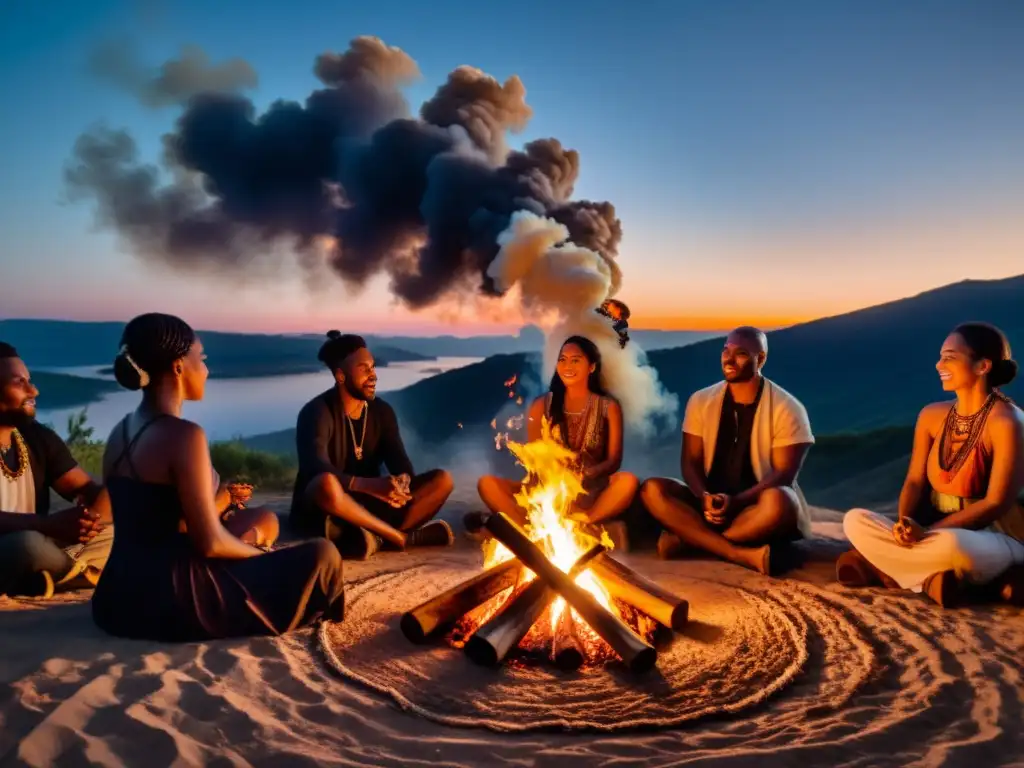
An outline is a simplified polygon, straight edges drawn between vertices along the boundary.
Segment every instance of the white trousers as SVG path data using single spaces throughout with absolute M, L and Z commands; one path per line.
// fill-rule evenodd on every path
M 871 511 L 857 508 L 849 511 L 843 519 L 844 532 L 855 549 L 876 568 L 890 577 L 902 588 L 920 592 L 924 581 L 933 574 L 950 570 L 956 571 L 957 576 L 975 584 L 984 584 L 993 580 L 1013 565 L 1024 564 L 1024 544 L 1001 533 L 985 530 L 979 531 L 953 528 L 927 532 L 921 540 L 909 547 L 900 546 L 893 537 L 894 521 Z

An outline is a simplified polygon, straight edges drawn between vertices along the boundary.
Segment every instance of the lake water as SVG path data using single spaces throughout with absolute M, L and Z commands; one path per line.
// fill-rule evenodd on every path
M 332 379 L 327 370 L 315 373 L 254 378 L 208 380 L 203 401 L 184 403 L 183 416 L 200 424 L 211 440 L 226 440 L 294 427 L 299 409 L 313 397 L 331 386 Z M 443 357 L 435 360 L 399 362 L 378 369 L 378 394 L 398 390 L 443 371 L 452 370 L 477 362 L 483 358 L 459 357 Z M 140 397 L 138 392 L 116 391 L 87 406 L 88 425 L 95 428 L 95 436 L 104 439 L 125 414 L 137 407 Z M 65 435 L 68 416 L 81 411 L 81 407 L 65 409 L 45 409 L 45 391 L 39 397 L 40 408 L 37 418 L 54 426 L 61 435 Z M 113 379 L 98 373 L 102 366 L 45 370 L 99 378 Z

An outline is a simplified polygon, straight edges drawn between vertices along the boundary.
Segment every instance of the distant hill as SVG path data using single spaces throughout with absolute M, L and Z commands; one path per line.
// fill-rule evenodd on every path
M 935 367 L 941 345 L 950 330 L 961 321 L 984 320 L 1002 328 L 1019 354 L 1024 348 L 1024 275 L 1003 280 L 959 282 L 905 299 L 768 333 L 769 351 L 765 374 L 798 397 L 806 406 L 816 433 L 854 432 L 912 423 L 922 406 L 932 401 L 950 399 L 940 388 Z M 693 391 L 720 379 L 720 340 L 707 340 L 680 349 L 652 351 L 648 356 L 666 387 L 677 394 L 682 405 Z M 1024 401 L 1023 376 L 1006 388 L 1007 395 Z
M 56 367 L 99 366 L 112 363 L 125 324 L 118 322 L 84 322 L 53 320 L 15 320 L 0 320 L 0 339 L 14 345 L 30 367 Z M 317 353 L 324 337 L 308 337 L 199 331 L 207 354 L 211 377 L 218 378 L 255 377 L 321 371 L 323 366 L 317 360 Z M 383 344 L 373 347 L 379 365 L 384 366 L 391 362 L 430 360 L 433 356 Z
M 363 335 L 374 351 L 387 345 L 415 351 L 433 357 L 487 357 L 500 354 L 534 353 L 544 345 L 544 336 L 541 330 L 533 326 L 526 326 L 516 335 L 497 335 L 458 337 L 449 335 L 429 337 L 373 335 Z M 690 331 L 629 330 L 631 338 L 646 350 L 679 347 L 709 338 L 720 337 L 722 333 Z
M 769 333 L 767 375 L 800 398 L 808 410 L 818 441 L 808 456 L 801 482 L 812 502 L 838 507 L 894 501 L 898 494 L 909 458 L 913 421 L 926 403 L 950 398 L 941 390 L 934 367 L 942 341 L 957 323 L 980 318 L 1002 328 L 1017 351 L 1024 347 L 1024 276 L 999 281 L 965 281 L 894 302 Z M 492 433 L 488 423 L 509 401 L 503 382 L 513 374 L 535 375 L 540 357 L 521 354 L 499 356 L 427 379 L 405 389 L 384 395 L 395 407 L 404 426 L 424 442 L 435 445 L 461 434 L 479 440 L 483 448 Z M 720 338 L 675 349 L 650 352 L 648 356 L 665 386 L 679 396 L 681 407 L 692 392 L 720 379 Z M 678 473 L 679 439 L 678 426 L 649 446 L 627 445 L 626 468 L 644 476 Z M 293 429 L 246 439 L 254 447 L 290 453 L 294 451 Z M 1016 380 L 1005 392 L 1019 402 L 1024 400 L 1024 381 Z M 527 396 L 541 391 L 537 381 Z
M 34 372 L 31 377 L 33 383 L 40 391 L 37 401 L 39 407 L 49 410 L 84 406 L 111 392 L 120 390 L 119 385 L 112 381 L 68 375 L 58 373 Z

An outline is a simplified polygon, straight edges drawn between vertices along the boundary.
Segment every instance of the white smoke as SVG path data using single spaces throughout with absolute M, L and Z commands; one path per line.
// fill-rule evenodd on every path
M 613 276 L 607 262 L 597 253 L 569 242 L 567 228 L 558 222 L 526 211 L 513 214 L 509 227 L 498 237 L 499 253 L 488 268 L 488 275 L 502 293 L 517 288 L 524 315 L 544 330 L 545 336 L 542 377 L 546 381 L 552 377 L 562 343 L 571 335 L 581 335 L 593 341 L 601 353 L 605 388 L 620 402 L 626 428 L 645 437 L 653 431 L 656 417 L 673 418 L 678 409 L 678 400 L 661 386 L 656 371 L 647 364 L 645 353 L 632 340 L 622 349 L 611 319 L 595 312 L 613 293 Z

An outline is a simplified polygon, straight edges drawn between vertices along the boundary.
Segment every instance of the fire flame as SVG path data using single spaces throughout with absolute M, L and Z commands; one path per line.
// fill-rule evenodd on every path
M 577 455 L 558 441 L 548 420 L 543 418 L 540 439 L 525 444 L 506 440 L 506 445 L 528 473 L 516 500 L 527 513 L 526 534 L 562 572 L 568 572 L 577 559 L 599 542 L 612 549 L 612 540 L 603 530 L 598 534 L 570 515 L 571 505 L 584 491 L 581 474 L 577 468 Z M 619 613 L 608 593 L 597 578 L 587 570 L 576 577 L 575 583 L 587 591 L 606 609 Z M 501 542 L 491 539 L 485 543 L 485 567 L 489 568 L 514 557 Z M 552 604 L 549 614 L 550 637 L 555 637 L 568 605 L 559 596 Z M 588 646 L 602 642 L 573 610 L 572 617 L 577 634 L 588 639 Z M 488 613 L 492 615 L 504 601 L 500 597 Z M 527 570 L 525 574 L 526 581 L 532 581 L 536 576 Z

